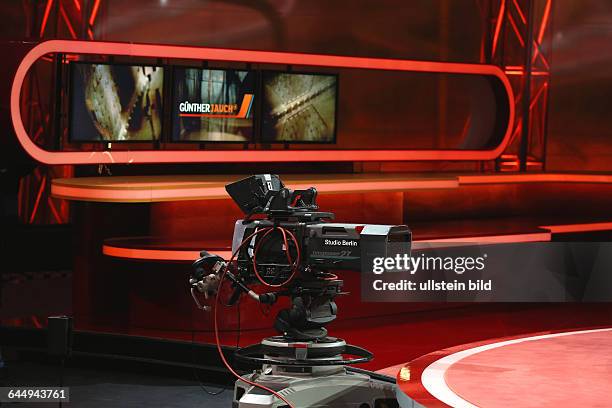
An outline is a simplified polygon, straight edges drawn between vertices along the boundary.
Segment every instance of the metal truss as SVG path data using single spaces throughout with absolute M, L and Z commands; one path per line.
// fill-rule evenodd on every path
M 27 31 L 24 37 L 44 39 L 51 38 L 94 39 L 94 25 L 100 10 L 101 0 L 23 0 Z M 56 55 L 52 57 L 44 57 L 32 68 L 28 80 L 23 89 L 23 110 L 25 119 L 35 143 L 47 146 L 53 139 L 52 135 L 65 130 L 54 127 L 58 113 L 55 109 L 57 105 L 53 99 L 56 92 L 49 77 L 54 78 L 60 65 L 65 62 Z M 38 165 L 31 174 L 20 179 L 18 199 L 19 215 L 22 222 L 30 224 L 58 224 L 67 223 L 69 219 L 69 205 L 67 201 L 50 197 L 50 183 L 53 178 L 73 176 L 73 166 L 52 166 Z
M 488 4 L 480 4 L 481 10 L 488 9 L 488 38 L 484 38 L 481 55 L 484 61 L 501 66 L 509 78 L 515 94 L 515 121 L 511 138 L 506 150 L 496 162 L 496 169 L 500 171 L 524 171 L 545 169 L 548 106 L 549 102 L 552 43 L 551 27 L 553 0 L 494 0 Z

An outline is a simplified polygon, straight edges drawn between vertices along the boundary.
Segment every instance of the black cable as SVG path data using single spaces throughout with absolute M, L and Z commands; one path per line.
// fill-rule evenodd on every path
M 259 303 L 259 306 L 260 310 L 265 317 L 269 316 L 269 313 L 272 307 L 270 306 L 272 305 L 265 305 L 261 303 Z
M 236 304 L 237 308 L 237 332 L 236 345 L 236 349 L 240 348 L 239 343 L 240 345 L 241 327 L 241 321 L 240 302 L 240 298 L 239 298 Z
M 195 367 L 196 365 L 195 352 L 194 354 L 195 346 L 195 328 L 193 323 L 192 326 L 192 332 L 191 330 L 192 336 L 191 348 L 192 366 L 192 372 L 194 377 L 198 383 L 201 389 L 207 394 L 211 396 L 217 396 L 222 394 L 226 390 L 225 386 L 216 391 L 210 391 L 206 388 L 201 380 L 198 375 Z
M 217 291 L 215 298 L 215 303 L 213 308 L 215 340 L 218 353 L 221 360 L 228 370 L 238 379 L 250 385 L 266 391 L 285 403 L 290 408 L 295 408 L 295 406 L 285 397 L 278 392 L 266 386 L 245 378 L 236 372 L 228 362 L 224 355 L 219 334 L 218 315 L 220 291 Z M 222 271 L 220 275 L 220 287 L 225 278 L 228 270 L 228 267 L 245 244 L 248 244 L 250 239 L 256 236 L 263 231 L 269 231 L 269 227 L 261 230 L 257 230 L 246 237 L 232 255 L 228 263 Z M 261 277 L 258 273 L 255 260 L 258 247 L 256 247 L 253 256 L 253 268 L 256 276 L 263 284 L 269 286 Z M 289 232 L 297 246 L 297 241 L 294 235 L 289 230 Z M 296 260 L 296 265 L 299 265 L 299 247 L 298 249 L 298 260 Z M 285 283 L 289 283 L 293 277 L 292 275 Z
M 234 305 L 227 303 L 225 303 L 221 300 L 219 300 L 219 303 L 223 306 L 227 308 L 230 308 L 234 306 Z M 223 282 L 220 282 L 219 286 L 218 287 L 217 291 L 221 291 L 222 289 Z M 230 294 L 230 300 L 231 298 L 232 294 L 231 296 Z M 233 285 L 231 286 L 235 288 Z M 230 265 L 226 266 L 229 267 L 229 266 Z M 231 285 L 231 282 L 230 283 Z
M 192 334 L 191 354 L 192 360 L 192 370 L 194 377 L 199 384 L 200 388 L 207 394 L 213 396 L 217 396 L 222 394 L 227 388 L 221 388 L 216 391 L 211 391 L 206 388 L 201 380 L 198 375 L 195 367 L 196 365 L 195 352 L 194 354 L 195 344 L 195 328 L 193 323 L 191 332 Z M 240 302 L 240 298 L 234 305 L 228 305 L 228 307 L 236 306 L 237 314 L 237 331 L 236 348 L 239 348 L 240 341 L 241 325 Z

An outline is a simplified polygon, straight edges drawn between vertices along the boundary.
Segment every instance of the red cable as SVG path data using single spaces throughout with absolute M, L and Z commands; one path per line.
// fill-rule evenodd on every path
M 293 261 L 291 257 L 290 250 L 288 243 L 287 236 L 285 230 L 281 228 L 280 230 L 283 236 L 283 239 L 286 251 L 285 249 L 286 256 L 289 264 L 290 265 L 294 264 L 293 263 Z M 297 249 L 297 245 L 296 243 L 296 247 Z
M 298 271 L 301 257 L 299 245 L 295 236 L 292 232 L 281 227 L 267 227 L 259 231 L 267 231 L 261 238 L 254 250 L 252 260 L 254 272 L 257 278 L 263 285 L 274 288 L 282 287 L 292 281 Z M 266 282 L 260 274 L 257 268 L 256 257 L 260 247 L 266 238 L 277 229 L 279 229 L 283 235 L 286 255 L 290 264 L 292 267 L 292 273 L 289 278 L 280 284 L 273 284 Z M 286 234 L 288 232 L 297 250 L 297 256 L 295 262 L 291 262 L 290 250 Z
M 263 385 L 247 380 L 239 375 L 229 364 L 226 359 L 221 348 L 218 325 L 218 313 L 217 313 L 220 295 L 220 291 L 218 290 L 215 298 L 214 317 L 214 330 L 217 350 L 222 361 L 225 366 L 236 378 L 248 384 L 264 390 L 270 393 L 284 402 L 291 408 L 296 408 L 293 404 L 277 392 Z M 254 232 L 242 241 L 240 245 L 232 255 L 232 256 L 224 269 L 219 282 L 219 288 L 221 285 L 229 267 L 238 253 L 246 243 L 247 243 L 255 236 L 271 227 L 268 227 Z M 295 236 L 293 236 L 294 240 Z

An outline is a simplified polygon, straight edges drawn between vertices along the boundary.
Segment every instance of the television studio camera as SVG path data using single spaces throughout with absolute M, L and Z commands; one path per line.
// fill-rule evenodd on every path
M 218 334 L 217 314 L 218 306 L 214 308 L 215 333 L 221 358 L 231 372 L 236 376 L 233 407 L 308 407 L 312 406 L 357 407 L 397 407 L 394 379 L 348 366 L 372 360 L 373 356 L 369 351 L 347 343 L 342 339 L 329 336 L 325 326 L 336 318 L 337 308 L 334 298 L 342 293 L 342 280 L 333 272 L 338 270 L 371 271 L 374 257 L 393 257 L 397 254 L 410 253 L 411 233 L 406 225 L 344 224 L 328 222 L 334 218 L 334 213 L 320 211 L 316 203 L 317 193 L 315 188 L 293 191 L 285 187 L 277 175 L 264 174 L 252 176 L 227 185 L 226 190 L 245 215 L 245 219 L 236 221 L 233 235 L 232 256 L 229 261 L 202 250 L 200 258 L 194 262 L 190 281 L 192 297 L 200 309 L 211 310 L 198 300 L 198 291 L 207 297 L 214 296 L 218 305 L 221 283 L 229 281 L 233 289 L 227 305 L 235 305 L 244 293 L 261 304 L 273 305 L 282 295 L 290 298 L 290 307 L 279 311 L 273 324 L 279 335 L 263 339 L 261 343 L 237 349 L 234 354 L 235 360 L 263 367 L 251 374 L 240 376 L 230 366 L 221 352 Z M 262 285 L 266 293 L 256 293 L 252 285 Z

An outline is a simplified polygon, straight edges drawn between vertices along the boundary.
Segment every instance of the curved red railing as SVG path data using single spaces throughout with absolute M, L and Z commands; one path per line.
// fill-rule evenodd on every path
M 504 150 L 509 141 L 514 117 L 514 97 L 508 78 L 499 67 L 491 65 L 372 58 L 309 54 L 164 45 L 64 40 L 50 40 L 38 44 L 26 54 L 17 69 L 12 86 L 10 104 L 12 121 L 19 143 L 34 160 L 47 164 L 158 163 L 228 162 L 269 162 L 376 161 L 457 160 L 491 160 L 497 158 Z M 49 53 L 59 53 L 113 55 L 140 57 L 192 59 L 223 61 L 278 64 L 418 72 L 480 75 L 493 76 L 500 80 L 508 99 L 508 123 L 503 137 L 497 146 L 486 150 L 383 150 L 379 149 L 355 150 L 326 149 L 308 150 L 139 150 L 75 151 L 48 151 L 35 144 L 24 127 L 20 109 L 20 96 L 23 83 L 27 73 L 36 60 Z

